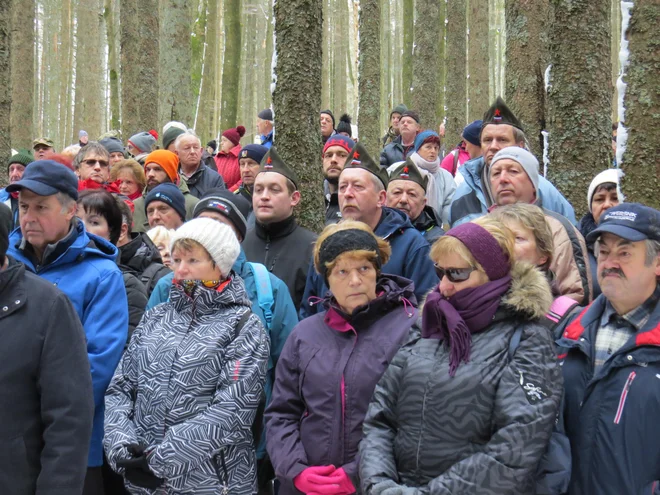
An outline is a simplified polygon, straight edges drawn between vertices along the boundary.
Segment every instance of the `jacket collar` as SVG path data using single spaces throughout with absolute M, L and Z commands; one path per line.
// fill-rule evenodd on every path
M 431 206 L 426 205 L 419 216 L 414 220 L 413 224 L 416 230 L 423 232 L 427 231 L 437 226 L 441 228 L 442 222 L 439 220 L 435 211 Z
M 257 221 L 255 223 L 255 232 L 260 239 L 274 239 L 284 237 L 292 233 L 297 228 L 297 224 L 294 215 L 292 215 L 282 221 L 269 224 L 263 224 Z
M 213 314 L 225 308 L 245 306 L 250 309 L 251 304 L 246 291 L 243 280 L 232 270 L 229 276 L 229 283 L 224 286 L 221 290 L 197 289 L 192 297 L 187 295 L 181 287 L 177 283 L 172 283 L 170 299 L 177 312 L 182 313 L 190 310 L 194 316 L 200 316 Z
M 406 214 L 396 209 L 387 207 L 382 207 L 381 217 L 374 231 L 375 234 L 384 239 L 387 239 L 396 232 L 414 228 L 410 220 Z
M 162 263 L 162 259 L 159 252 L 149 237 L 144 233 L 137 233 L 135 232 L 131 234 L 131 240 L 126 244 L 119 248 L 121 260 L 121 263 L 129 267 L 143 270 L 153 263 Z

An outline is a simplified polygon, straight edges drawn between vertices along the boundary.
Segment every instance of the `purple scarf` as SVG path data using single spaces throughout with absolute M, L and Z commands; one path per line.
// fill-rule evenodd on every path
M 508 275 L 500 279 L 488 282 L 478 287 L 461 290 L 447 299 L 440 292 L 438 286 L 427 296 L 422 315 L 422 337 L 443 340 L 450 351 L 450 361 L 449 374 L 453 377 L 461 361 L 468 362 L 470 357 L 471 345 L 471 334 L 480 332 L 490 324 L 500 304 L 502 296 L 509 290 L 512 276 Z

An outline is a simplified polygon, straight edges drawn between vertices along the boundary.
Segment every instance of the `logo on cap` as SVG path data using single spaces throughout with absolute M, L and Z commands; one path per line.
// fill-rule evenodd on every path
M 217 209 L 227 214 L 231 213 L 230 212 L 230 208 L 226 205 L 225 204 L 220 202 L 221 201 L 212 201 L 210 202 L 209 203 L 209 207 L 212 207 Z
M 243 150 L 241 153 L 241 157 L 244 158 L 248 156 L 248 152 L 247 150 Z
M 408 179 L 409 177 L 409 171 L 408 167 L 404 167 L 404 168 L 400 174 L 400 177 L 403 179 Z
M 264 166 L 265 169 L 272 169 L 273 167 L 272 162 L 272 158 L 269 156 L 266 161 L 266 163 Z
M 173 201 L 170 197 L 163 193 L 159 192 L 158 191 L 155 195 L 155 198 L 158 199 L 162 199 L 169 203 L 173 203 Z
M 614 211 L 606 214 L 604 220 L 611 219 L 615 221 L 629 221 L 634 223 L 638 214 L 633 212 L 627 211 Z

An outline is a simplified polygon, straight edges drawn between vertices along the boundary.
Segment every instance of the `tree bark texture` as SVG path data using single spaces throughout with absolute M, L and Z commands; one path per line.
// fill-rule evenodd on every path
M 34 103 L 34 94 L 33 90 L 34 82 L 35 38 L 35 0 L 13 0 L 11 18 L 11 89 L 11 142 L 14 149 L 24 148 L 31 149 Z
M 381 129 L 386 130 L 389 126 L 389 113 L 393 107 L 392 100 L 391 50 L 392 46 L 392 33 L 390 30 L 390 0 L 381 0 L 381 28 L 380 32 L 381 54 L 380 67 L 381 65 L 381 90 L 380 115 Z
M 422 128 L 437 129 L 436 114 L 436 102 L 441 73 L 439 69 L 440 59 L 438 36 L 439 27 L 445 23 L 440 20 L 439 2 L 435 0 L 416 0 L 415 5 L 416 11 L 414 29 L 414 40 L 415 48 L 413 58 L 413 82 L 411 98 L 412 107 L 418 111 Z
M 160 36 L 159 65 L 164 69 L 159 71 L 159 90 L 158 121 L 161 125 L 173 120 L 182 122 L 188 126 L 192 126 L 194 109 L 191 74 L 192 68 L 191 30 L 192 26 L 190 2 L 183 0 L 162 0 L 160 7 Z
M 221 133 L 225 130 L 236 126 L 238 104 L 240 73 L 241 49 L 241 26 L 240 22 L 241 4 L 241 0 L 224 0 L 224 8 L 223 15 L 224 19 L 225 45 L 222 81 L 222 97 L 221 101 L 220 128 Z
M 414 0 L 403 0 L 403 51 L 401 55 L 402 59 L 401 63 L 402 67 L 402 85 L 403 101 L 410 109 L 412 104 L 412 95 L 411 90 L 413 83 L 413 68 L 414 24 Z
M 551 37 L 552 77 L 548 96 L 549 140 L 549 160 L 548 177 L 581 215 L 586 211 L 584 194 L 594 176 L 611 165 L 611 98 L 612 88 L 610 68 L 610 5 L 608 1 L 578 0 L 553 0 L 554 14 Z
M 467 122 L 466 97 L 466 5 L 464 0 L 452 0 L 447 3 L 447 41 L 446 56 L 447 66 L 446 85 L 447 119 L 445 139 L 447 149 L 451 149 L 460 143 L 462 131 Z
M 103 14 L 106 25 L 108 52 L 110 107 L 110 128 L 114 130 L 119 130 L 121 121 L 120 112 L 119 68 L 119 59 L 117 49 L 117 31 L 115 21 L 115 11 L 114 6 L 117 5 L 113 0 L 104 0 L 104 9 Z
M 321 142 L 319 120 L 321 101 L 322 19 L 322 0 L 278 0 L 274 6 L 277 58 L 276 73 L 277 81 L 273 96 L 276 125 L 275 144 L 281 157 L 297 174 L 301 182 L 297 185 L 303 197 L 297 211 L 300 224 L 319 233 L 324 224 L 324 209 L 322 189 Z
M 545 72 L 549 62 L 547 27 L 548 15 L 548 0 L 535 0 L 531 2 L 522 2 L 518 0 L 506 0 L 506 28 L 507 32 L 506 55 L 507 64 L 506 71 L 506 87 L 507 103 L 522 123 L 531 149 L 542 164 L 543 146 L 543 139 L 541 131 L 545 129 Z
M 632 9 L 627 35 L 630 53 L 629 62 L 624 79 L 627 85 L 624 97 L 625 109 L 625 123 L 629 136 L 621 164 L 625 173 L 622 186 L 627 201 L 641 203 L 660 210 L 660 161 L 657 156 L 660 145 L 660 136 L 658 132 L 660 128 L 660 47 L 658 43 L 658 25 L 660 25 L 660 3 L 636 0 Z
M 7 163 L 11 155 L 10 117 L 11 111 L 11 62 L 10 58 L 11 50 L 11 9 L 12 1 L 0 1 L 0 163 L 5 164 Z M 3 165 L 0 169 L 0 186 L 4 187 L 7 183 L 7 167 Z
M 197 111 L 197 119 L 195 125 L 195 129 L 198 135 L 204 139 L 212 139 L 216 137 L 216 131 L 213 126 L 213 118 L 214 108 L 218 103 L 216 92 L 216 64 L 219 63 L 217 58 L 218 38 L 218 2 L 215 0 L 209 0 L 208 5 L 206 24 L 206 37 L 205 35 L 206 48 L 204 52 L 204 60 L 199 102 L 199 107 Z
M 438 34 L 438 64 L 439 62 L 438 73 L 437 97 L 436 104 L 436 121 L 439 125 L 444 120 L 445 116 L 445 102 L 446 66 L 446 6 L 446 2 L 442 1 L 439 4 L 440 13 L 439 15 Z M 440 138 L 444 141 L 444 138 Z
M 469 29 L 468 52 L 469 77 L 468 82 L 468 121 L 473 121 L 481 118 L 490 105 L 489 90 L 489 60 L 490 56 L 489 49 L 489 0 L 468 0 L 468 25 Z
M 360 5 L 359 22 L 360 37 L 359 44 L 359 67 L 358 71 L 359 103 L 358 124 L 360 139 L 373 158 L 379 156 L 381 146 L 379 140 L 380 136 L 379 115 L 380 87 L 380 0 L 362 0 Z

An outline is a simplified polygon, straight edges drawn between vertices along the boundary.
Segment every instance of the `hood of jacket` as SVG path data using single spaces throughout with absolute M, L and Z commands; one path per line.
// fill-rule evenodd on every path
M 438 227 L 442 227 L 442 222 L 438 216 L 437 212 L 430 206 L 426 205 L 423 209 L 421 213 L 413 223 L 415 228 L 419 231 L 425 231 L 430 229 L 436 226 Z
M 407 215 L 399 210 L 383 206 L 381 218 L 374 231 L 375 234 L 382 238 L 386 239 L 398 230 L 414 229 L 414 227 Z
M 160 253 L 149 237 L 144 233 L 134 233 L 131 234 L 131 241 L 125 245 L 119 248 L 121 264 L 131 269 L 140 273 L 144 271 L 148 266 L 154 263 L 162 263 L 162 259 Z

